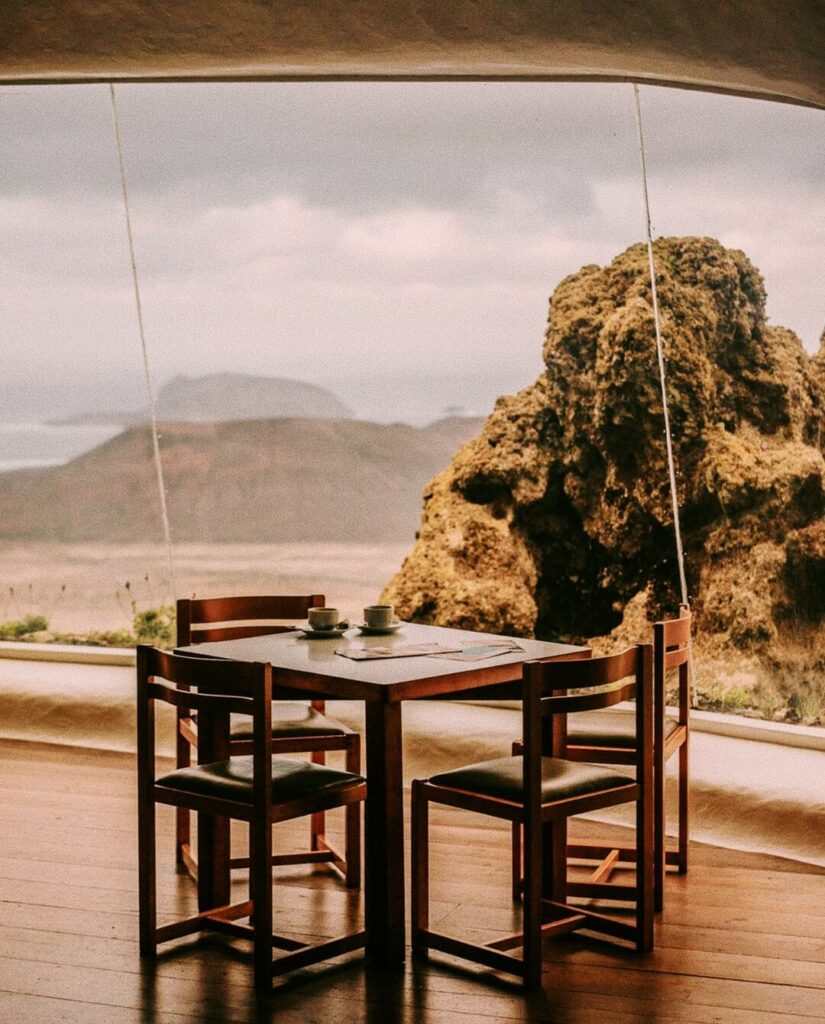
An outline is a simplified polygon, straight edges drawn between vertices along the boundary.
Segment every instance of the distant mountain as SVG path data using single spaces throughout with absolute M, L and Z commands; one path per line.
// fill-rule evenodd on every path
M 352 412 L 330 392 L 319 386 L 287 378 L 263 377 L 231 373 L 221 373 L 198 377 L 176 376 L 166 383 L 159 391 L 156 404 L 158 418 L 169 421 L 206 422 L 301 417 L 332 419 L 351 418 Z
M 176 376 L 161 387 L 156 399 L 157 415 L 162 420 L 184 422 L 209 422 L 304 417 L 323 419 L 343 419 L 352 417 L 352 411 L 328 390 L 322 387 L 293 379 L 230 373 L 219 373 L 205 376 Z M 91 414 L 73 417 L 63 423 L 122 423 L 126 425 L 146 422 L 150 418 L 146 409 L 136 412 Z
M 479 432 L 483 419 L 453 417 L 424 428 L 341 419 L 279 418 L 209 423 L 162 423 L 161 446 L 173 540 L 217 542 L 361 541 L 387 542 L 411 539 L 419 523 L 422 490 L 429 479 L 449 461 L 458 445 Z M 150 431 L 145 425 L 133 427 L 64 466 L 0 473 L 0 539 L 128 542 L 161 539 L 162 533 Z

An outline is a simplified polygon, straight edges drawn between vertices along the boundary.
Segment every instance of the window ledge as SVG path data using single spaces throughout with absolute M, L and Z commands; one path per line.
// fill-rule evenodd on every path
M 738 715 L 696 710 L 692 710 L 690 718 L 691 728 L 698 732 L 702 732 L 757 741 L 825 751 L 825 728 L 750 718 Z
M 825 728 L 750 718 L 734 714 L 694 710 L 691 714 L 691 729 L 700 732 L 801 748 L 825 751 Z M 134 649 L 92 646 L 18 642 L 0 642 L 0 657 L 11 660 L 133 667 L 136 663 Z M 515 702 L 492 702 L 476 702 L 482 705 L 516 708 Z
M 98 665 L 135 666 L 136 662 L 134 649 L 96 646 L 19 642 L 5 642 L 0 642 L 0 658 L 23 661 L 53 662 Z

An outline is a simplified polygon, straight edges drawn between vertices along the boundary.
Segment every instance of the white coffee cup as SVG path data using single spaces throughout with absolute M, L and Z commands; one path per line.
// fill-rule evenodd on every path
M 364 607 L 364 622 L 368 627 L 378 629 L 390 627 L 394 620 L 394 606 L 390 604 L 378 604 Z
M 315 630 L 327 630 L 332 629 L 338 624 L 340 616 L 338 608 L 330 607 L 312 607 L 308 609 L 308 617 L 309 625 Z

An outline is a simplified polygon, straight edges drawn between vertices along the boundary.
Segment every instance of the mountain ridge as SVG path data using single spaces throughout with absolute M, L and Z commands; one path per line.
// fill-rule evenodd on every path
M 232 421 L 298 417 L 340 419 L 353 418 L 352 410 L 325 387 L 291 378 L 227 372 L 202 375 L 177 374 L 162 385 L 156 397 L 156 414 L 159 419 L 180 422 Z M 55 421 L 55 425 L 68 425 L 121 423 L 126 426 L 149 422 L 150 416 L 148 407 L 140 410 L 117 413 L 89 413 Z
M 421 490 L 462 442 L 479 431 L 482 418 L 448 418 L 424 428 L 353 420 L 293 417 L 242 421 L 159 423 L 160 442 L 171 527 L 175 540 L 210 542 L 368 541 L 385 542 L 411 539 L 417 526 Z M 0 540 L 127 541 L 160 539 L 162 529 L 150 429 L 138 424 L 63 466 L 0 473 Z

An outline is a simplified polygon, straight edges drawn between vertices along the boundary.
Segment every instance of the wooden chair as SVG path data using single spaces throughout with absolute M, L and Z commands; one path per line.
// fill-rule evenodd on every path
M 325 602 L 323 595 L 303 596 L 250 596 L 177 600 L 177 647 L 186 647 L 202 643 L 271 634 L 293 629 L 295 621 L 306 620 L 308 608 L 323 606 Z M 298 702 L 276 702 L 273 706 L 273 751 L 277 754 L 309 753 L 312 763 L 324 764 L 326 751 L 343 751 L 347 772 L 359 775 L 361 768 L 360 734 L 326 717 L 324 700 L 317 700 L 308 705 Z M 302 852 L 275 855 L 273 864 L 326 863 L 343 875 L 348 888 L 358 889 L 361 881 L 361 841 L 359 808 L 353 805 L 345 810 L 345 843 L 343 857 L 326 840 L 324 812 L 318 812 L 310 820 L 310 849 Z M 197 861 L 192 851 L 190 815 L 188 809 L 182 807 L 176 816 L 177 861 L 185 866 L 193 878 L 197 878 Z M 191 763 L 191 749 L 198 745 L 197 720 L 182 710 L 178 716 L 176 755 L 177 768 L 184 768 Z M 237 719 L 232 723 L 230 752 L 234 755 L 251 753 L 252 742 L 248 719 Z M 232 868 L 248 867 L 248 857 L 232 858 Z
M 523 680 L 523 755 L 483 762 L 412 783 L 412 941 L 415 954 L 435 949 L 520 976 L 530 988 L 541 982 L 541 938 L 583 928 L 630 942 L 641 952 L 653 948 L 652 858 L 653 852 L 653 716 L 652 649 L 649 645 L 626 649 L 622 654 L 589 660 L 534 662 L 525 664 Z M 523 931 L 480 946 L 430 930 L 428 916 L 428 807 L 432 801 L 507 820 L 524 828 Z M 635 802 L 638 850 L 635 884 L 624 886 L 624 899 L 635 903 L 633 922 L 571 904 L 567 875 L 567 818 L 578 813 L 627 802 Z M 568 714 L 605 707 L 635 698 L 635 779 L 612 768 L 579 764 L 557 755 L 564 749 Z M 569 694 L 565 691 L 587 687 L 608 687 L 619 683 L 623 685 L 588 693 Z M 551 757 L 542 757 L 542 745 L 549 743 Z M 522 946 L 521 959 L 506 951 Z
M 663 909 L 665 864 L 675 864 L 679 873 L 687 872 L 689 835 L 688 798 L 690 680 L 689 649 L 692 617 L 688 606 L 681 605 L 679 618 L 657 622 L 654 626 L 654 903 L 657 912 Z M 563 757 L 580 762 L 632 765 L 636 760 L 633 710 L 612 709 L 570 719 Z M 635 863 L 636 848 L 591 843 L 569 845 L 568 852 L 571 857 L 600 861 L 591 879 L 601 891 L 614 870 Z M 666 821 L 665 804 L 666 764 L 678 749 L 679 753 L 678 796 L 678 837 L 676 850 L 666 850 Z M 668 671 L 678 669 L 678 710 L 676 716 L 666 715 L 666 684 Z M 513 828 L 513 863 L 514 895 L 520 891 L 520 829 Z M 579 893 L 586 894 L 586 883 L 578 883 Z M 514 754 L 520 746 L 514 743 Z
M 272 720 L 272 673 L 271 666 L 169 654 L 146 646 L 137 647 L 139 898 L 140 953 L 154 957 L 159 943 L 209 929 L 252 940 L 255 988 L 270 988 L 274 974 L 279 974 L 365 946 L 363 931 L 311 945 L 272 934 L 272 827 L 275 823 L 341 806 L 360 808 L 367 788 L 361 776 L 302 761 L 273 759 Z M 199 830 L 199 914 L 157 927 L 155 806 L 160 803 L 201 813 L 203 825 Z M 177 769 L 156 779 L 155 769 L 155 703 L 160 701 L 199 715 L 202 763 Z M 228 818 L 247 821 L 250 835 L 250 899 L 234 905 L 229 904 Z M 235 713 L 251 718 L 251 754 L 229 758 L 229 715 Z M 272 948 L 288 950 L 273 961 Z M 240 923 L 240 918 L 250 918 L 251 924 Z

